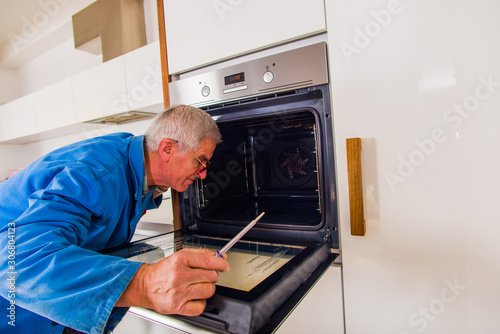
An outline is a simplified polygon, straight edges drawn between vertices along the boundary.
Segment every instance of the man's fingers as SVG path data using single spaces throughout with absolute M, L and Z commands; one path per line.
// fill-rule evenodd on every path
M 190 268 L 185 274 L 182 281 L 188 284 L 207 283 L 216 283 L 218 280 L 219 275 L 217 271 L 215 270 L 210 270 L 194 268 Z
M 191 284 L 191 285 L 187 287 L 187 292 L 189 296 L 191 296 L 192 301 L 193 300 L 198 299 L 207 299 L 211 297 L 212 297 L 215 292 L 216 289 L 215 284 L 209 283 L 200 283 L 196 284 Z
M 206 300 L 202 299 L 204 300 L 191 300 L 185 303 L 180 310 L 178 314 L 180 315 L 191 316 L 196 316 L 201 314 L 204 310 L 206 306 Z
M 226 272 L 230 270 L 229 263 L 225 260 L 221 259 L 215 256 L 213 251 L 206 249 L 184 249 L 180 252 L 184 252 L 186 256 L 186 265 L 192 268 L 197 268 L 209 270 L 215 270 L 221 272 Z
M 199 283 L 197 284 L 191 284 L 175 292 L 175 296 L 167 292 L 161 300 L 160 303 L 155 310 L 161 313 L 167 314 L 196 315 L 200 314 L 203 310 L 205 306 L 205 300 L 213 296 L 215 292 L 215 284 L 209 283 Z M 203 303 L 199 302 L 203 301 Z

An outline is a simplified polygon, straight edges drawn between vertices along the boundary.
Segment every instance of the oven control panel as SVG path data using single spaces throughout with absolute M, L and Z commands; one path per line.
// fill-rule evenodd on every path
M 182 104 L 187 104 L 199 107 L 228 102 L 255 97 L 272 93 L 276 93 L 328 83 L 328 75 L 326 43 L 322 42 L 250 61 L 176 81 L 169 83 L 171 105 Z

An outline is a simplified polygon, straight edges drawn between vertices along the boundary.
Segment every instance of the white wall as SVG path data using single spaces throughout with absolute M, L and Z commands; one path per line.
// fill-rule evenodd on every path
M 145 131 L 151 120 L 144 121 L 120 125 L 102 125 L 95 129 L 75 133 L 70 135 L 57 137 L 22 145 L 0 145 L 0 181 L 6 179 L 9 170 L 18 169 L 23 169 L 35 160 L 48 153 L 60 147 L 82 140 L 117 132 L 129 132 L 135 135 L 142 135 Z
M 32 155 L 32 159 L 34 160 L 51 151 L 60 147 L 82 140 L 117 132 L 129 132 L 135 135 L 142 135 L 151 121 L 151 120 L 144 121 L 120 125 L 103 125 L 96 129 L 75 133 L 71 135 L 58 137 L 23 145 L 26 150 Z
M 96 55 L 75 49 L 73 40 L 69 39 L 47 52 L 26 63 L 16 71 L 20 89 L 20 97 L 29 94 L 93 67 L 102 63 L 102 55 Z
M 0 21 L 2 24 L 0 27 L 0 67 L 15 69 L 26 62 L 54 47 L 64 41 L 71 38 L 72 34 L 71 16 L 91 4 L 94 0 L 25 0 L 21 1 L 4 1 L 0 2 Z
M 17 75 L 15 71 L 10 69 L 0 67 L 0 105 L 13 100 L 21 96 L 20 94 L 19 81 Z
M 8 171 L 11 170 L 21 169 L 28 165 L 30 160 L 32 159 L 28 153 L 28 150 L 22 145 L 0 145 L 0 182 L 5 180 L 8 175 Z

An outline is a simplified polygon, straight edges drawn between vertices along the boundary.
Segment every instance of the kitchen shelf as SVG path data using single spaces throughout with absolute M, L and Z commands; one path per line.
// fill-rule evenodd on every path
M 24 144 L 82 131 L 96 129 L 101 124 L 87 124 L 89 121 L 130 111 L 141 111 L 153 114 L 163 111 L 163 96 L 161 72 L 159 42 L 155 41 L 143 47 L 71 77 L 31 94 L 22 97 L 9 103 L 0 106 L 0 144 Z

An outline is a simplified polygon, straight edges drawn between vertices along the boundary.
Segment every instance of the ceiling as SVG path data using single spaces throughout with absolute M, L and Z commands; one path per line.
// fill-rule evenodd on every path
M 66 30 L 70 29 L 71 16 L 96 0 L 0 0 L 0 67 L 15 68 L 21 65 L 20 63 L 31 59 L 44 50 L 43 45 L 54 44 L 54 41 L 47 42 L 51 34 L 59 30 L 64 26 Z M 60 33 L 55 34 L 56 39 L 67 38 L 72 36 L 66 31 L 63 35 Z
M 19 33 L 21 30 L 22 22 L 22 18 L 25 17 L 31 18 L 35 13 L 41 9 L 39 5 L 40 0 L 22 0 L 18 1 L 6 0 L 0 0 L 0 44 L 3 44 L 7 39 L 7 34 L 10 32 Z

